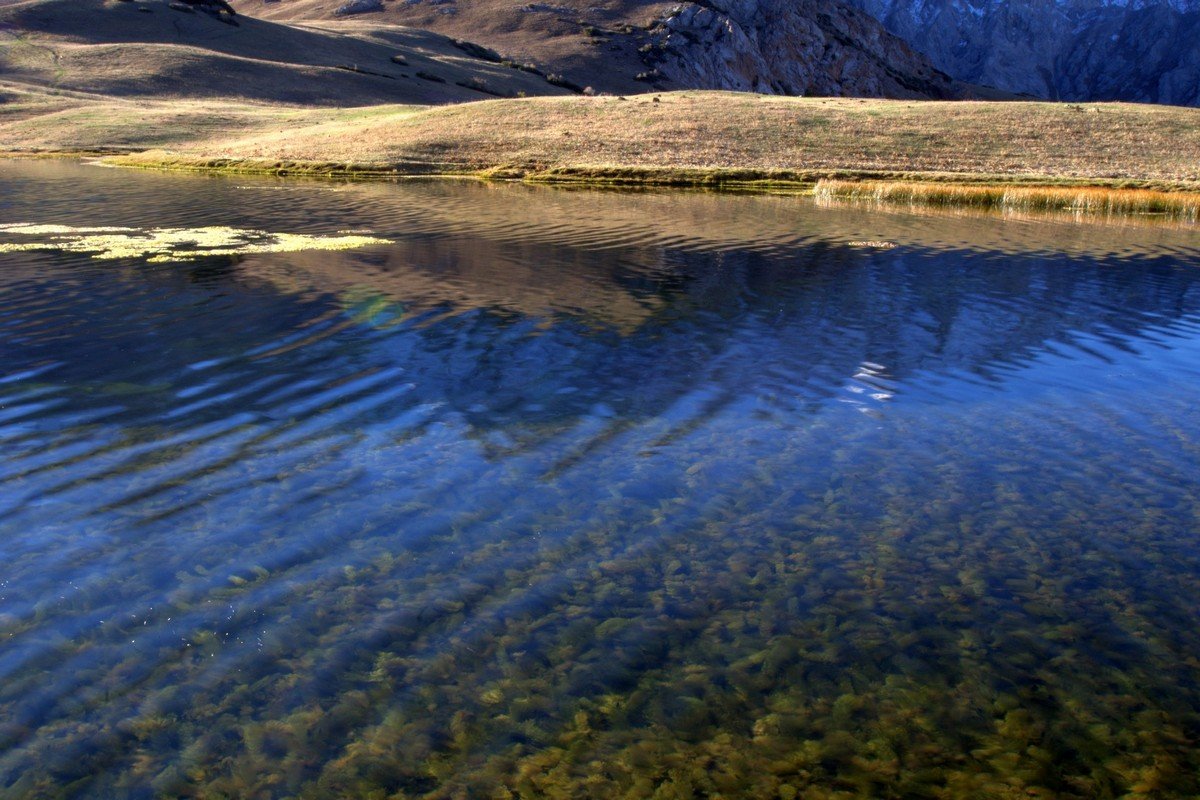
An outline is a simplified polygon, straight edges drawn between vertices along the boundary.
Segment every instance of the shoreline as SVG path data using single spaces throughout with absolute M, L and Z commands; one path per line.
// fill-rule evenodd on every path
M 179 156 L 150 152 L 121 154 L 44 154 L 39 157 L 91 157 L 108 166 L 150 170 L 213 174 L 388 181 L 450 179 L 510 182 L 584 188 L 670 188 L 736 192 L 780 192 L 814 197 L 819 200 L 864 203 L 892 207 L 904 206 L 1054 213 L 1068 212 L 1085 216 L 1151 216 L 1194 224 L 1200 221 L 1200 188 L 1164 188 L 1162 181 L 1076 178 L 1049 180 L 1042 176 L 999 176 L 966 174 L 906 173 L 898 171 L 756 170 L 729 168 L 675 168 L 559 166 L 544 169 L 503 166 L 471 168 L 458 165 L 402 164 L 390 165 Z
M 601 166 L 516 167 L 504 165 L 482 167 L 427 163 L 385 164 L 191 156 L 154 151 L 124 152 L 118 149 L 0 152 L 0 159 L 81 159 L 112 167 L 212 175 L 242 175 L 348 181 L 462 180 L 517 183 L 587 189 L 674 189 L 740 193 L 777 193 L 813 197 L 819 201 L 854 203 L 893 208 L 902 207 L 1056 214 L 1069 213 L 1080 219 L 1112 218 L 1156 218 L 1192 225 L 1200 223 L 1200 187 L 1175 186 L 1156 180 L 1066 178 L 1052 179 L 1037 175 L 1003 176 L 962 173 L 918 173 L 872 170 L 761 170 L 729 168 Z
M 340 180 L 468 179 L 593 188 L 666 188 L 817 195 L 818 199 L 907 206 L 1063 211 L 1081 215 L 1153 215 L 1195 224 L 1200 216 L 1200 109 L 1113 104 L 1078 105 L 1034 102 L 868 100 L 859 98 L 792 98 L 731 92 L 685 91 L 621 97 L 544 97 L 482 101 L 446 106 L 375 106 L 317 109 L 173 100 L 156 102 L 134 114 L 126 103 L 41 96 L 0 107 L 0 157 L 96 159 L 107 165 L 182 172 L 300 177 Z

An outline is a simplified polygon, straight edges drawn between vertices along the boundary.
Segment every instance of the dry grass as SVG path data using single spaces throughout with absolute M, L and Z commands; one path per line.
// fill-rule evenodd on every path
M 290 129 L 306 129 L 336 120 L 346 125 L 382 114 L 393 118 L 424 110 L 424 106 L 372 106 L 354 109 L 311 108 L 214 100 L 179 100 L 107 98 L 75 92 L 37 90 L 9 85 L 11 102 L 0 104 L 0 153 L 19 154 L 42 153 L 129 153 L 153 148 L 190 149 L 218 148 L 222 143 L 251 134 L 278 134 Z M 6 83 L 0 80 L 0 92 L 5 91 Z
M 632 169 L 725 169 L 804 172 L 848 170 L 859 172 L 944 173 L 995 176 L 1179 182 L 1200 180 L 1200 110 L 1123 104 L 1102 105 L 1090 114 L 1052 103 L 935 102 L 771 97 L 722 92 L 678 92 L 652 96 L 540 98 L 482 102 L 435 108 L 416 114 L 330 121 L 324 125 L 237 138 L 206 154 L 235 157 L 387 164 L 420 161 L 451 163 L 474 169 L 505 167 L 527 173 L 584 168 Z
M 815 188 L 816 198 L 826 200 L 862 200 L 884 203 L 938 206 L 969 207 L 1024 211 L 1054 211 L 1091 214 L 1123 215 L 1159 215 L 1195 222 L 1200 218 L 1200 193 L 1092 187 L 1032 186 L 990 186 L 958 185 L 918 182 L 821 180 Z
M 0 107 L 0 150 L 159 151 L 125 159 L 138 166 L 232 171 L 305 173 L 356 177 L 449 174 L 551 182 L 746 187 L 811 186 L 821 179 L 935 184 L 922 190 L 926 197 L 977 205 L 1017 204 L 1017 193 L 997 200 L 992 185 L 1035 187 L 1021 201 L 1026 207 L 1071 208 L 1100 203 L 1099 196 L 1073 191 L 1080 186 L 1147 191 L 1104 201 L 1112 212 L 1159 213 L 1182 208 L 1183 199 L 1162 200 L 1179 192 L 1200 193 L 1200 109 L 1111 103 L 1079 108 L 1054 103 L 936 102 L 771 97 L 723 92 L 680 92 L 627 97 L 549 97 L 487 101 L 447 106 L 380 106 L 317 109 L 229 102 L 96 100 L 84 95 L 65 97 L 32 96 Z M 1049 190 L 1074 187 L 1060 196 Z
M 0 76 L 12 83 L 61 91 L 91 93 L 113 98 L 222 100 L 234 102 L 315 106 L 356 106 L 393 103 L 427 104 L 468 101 L 500 96 L 567 94 L 540 76 L 469 55 L 447 38 L 434 33 L 391 26 L 351 25 L 291 25 L 240 16 L 236 28 L 202 13 L 185 13 L 174 9 L 164 0 L 125 3 L 114 0 L 0 0 Z
M 561 183 L 809 189 L 820 180 L 874 180 L 887 185 L 826 183 L 824 195 L 864 193 L 912 202 L 1170 215 L 1194 221 L 1200 186 L 1200 109 L 1126 104 L 1083 105 L 1028 102 L 947 102 L 775 97 L 725 92 L 688 91 L 624 97 L 546 96 L 443 104 L 487 95 L 455 84 L 480 81 L 508 92 L 559 92 L 536 75 L 470 56 L 443 36 L 360 20 L 285 26 L 263 19 L 242 19 L 240 28 L 173 10 L 164 2 L 122 3 L 115 0 L 0 0 L 0 153 L 125 153 L 123 163 L 144 167 L 356 177 L 455 175 Z M 324 7 L 322 0 L 259 9 L 284 16 Z M 540 30 L 536 15 L 512 9 L 523 37 Z M 446 82 L 420 80 L 417 73 L 436 74 Z

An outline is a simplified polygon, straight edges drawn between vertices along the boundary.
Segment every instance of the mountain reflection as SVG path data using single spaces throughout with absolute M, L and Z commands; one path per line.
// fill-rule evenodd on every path
M 819 208 L 802 198 L 568 192 L 462 183 L 347 185 L 228 180 L 119 172 L 70 164 L 0 162 L 4 222 L 179 229 L 222 225 L 316 236 L 366 231 L 391 243 L 337 252 L 276 252 L 164 264 L 50 251 L 0 254 L 0 795 L 315 797 L 647 796 L 652 785 L 685 797 L 716 775 L 712 796 L 783 797 L 782 786 L 913 797 L 1013 791 L 1066 797 L 1123 796 L 1141 775 L 1179 796 L 1196 795 L 1198 694 L 1191 670 L 1200 647 L 1200 557 L 1196 556 L 1200 261 L 1190 230 Z
M 876 253 L 814 238 L 784 251 L 649 245 L 591 248 L 463 234 L 413 234 L 386 248 L 207 260 L 162 269 L 124 263 L 116 267 L 44 254 L 5 267 L 8 301 L 0 321 L 19 333 L 5 355 L 8 372 L 38 371 L 41 403 L 68 393 L 75 414 L 103 413 L 110 423 L 187 427 L 240 412 L 281 420 L 365 372 L 395 371 L 411 390 L 369 412 L 376 423 L 422 404 L 443 405 L 482 429 L 536 428 L 546 435 L 598 410 L 625 418 L 654 417 L 697 388 L 718 384 L 735 394 L 771 396 L 789 412 L 837 395 L 864 362 L 881 366 L 899 394 L 913 373 L 962 374 L 993 381 L 1051 349 L 1099 336 L 1110 347 L 1134 350 L 1198 313 L 1197 275 L 1164 255 L 1088 257 L 1040 252 L 998 256 L 990 251 L 901 247 Z M 194 364 L 216 359 L 220 367 L 196 371 Z M 335 390 L 323 409 L 339 403 Z

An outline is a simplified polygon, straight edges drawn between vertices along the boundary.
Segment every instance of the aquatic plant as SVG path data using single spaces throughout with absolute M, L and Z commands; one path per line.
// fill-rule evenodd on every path
M 1087 214 L 1132 215 L 1161 215 L 1193 222 L 1200 218 L 1200 194 L 1193 193 L 1102 187 L 979 185 L 909 181 L 857 181 L 821 179 L 813 192 L 818 200 L 827 202 L 835 200 L 862 200 L 875 202 L 938 206 L 989 208 L 1037 211 L 1060 211 Z

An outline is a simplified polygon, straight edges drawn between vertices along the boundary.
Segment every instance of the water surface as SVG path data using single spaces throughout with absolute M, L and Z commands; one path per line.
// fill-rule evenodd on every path
M 363 185 L 185 177 L 11 160 L 0 169 L 0 244 L 39 245 L 0 255 L 0 797 L 1184 797 L 1200 795 L 1200 409 L 1200 241 L 1190 229 L 819 208 L 800 198 L 582 192 L 459 183 Z M 124 243 L 175 230 L 165 251 L 100 250 L 65 229 L 123 229 Z M 280 233 L 319 241 L 364 236 L 349 249 L 279 248 Z M 237 230 L 217 245 L 195 230 Z M 12 225 L 59 226 L 57 234 L 21 232 Z

